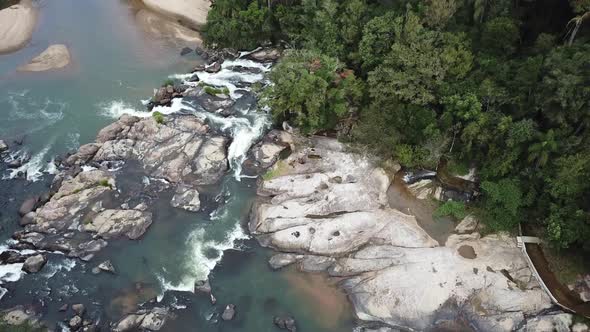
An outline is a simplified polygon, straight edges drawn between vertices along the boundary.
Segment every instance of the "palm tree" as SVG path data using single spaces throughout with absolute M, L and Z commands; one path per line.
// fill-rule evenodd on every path
M 556 140 L 556 136 L 554 130 L 550 129 L 547 133 L 539 133 L 537 142 L 529 146 L 528 153 L 529 151 L 528 161 L 532 162 L 536 161 L 536 167 L 538 168 L 542 167 L 546 165 L 548 161 L 550 156 L 559 149 L 559 145 Z

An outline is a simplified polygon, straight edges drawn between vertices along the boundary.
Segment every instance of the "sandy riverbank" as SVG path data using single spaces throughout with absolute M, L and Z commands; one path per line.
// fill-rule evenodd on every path
M 25 46 L 30 40 L 37 21 L 37 13 L 31 1 L 32 0 L 23 0 L 20 4 L 9 7 L 0 11 L 0 54 L 13 52 L 18 50 Z
M 211 3 L 209 0 L 143 0 L 144 4 L 150 9 L 157 12 L 173 18 L 179 21 L 183 24 L 191 28 L 199 30 L 206 24 L 207 16 Z

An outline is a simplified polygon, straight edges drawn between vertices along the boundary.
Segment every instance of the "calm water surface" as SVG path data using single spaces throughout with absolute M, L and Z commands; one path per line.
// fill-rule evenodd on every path
M 293 314 L 301 331 L 350 331 L 352 324 L 351 310 L 333 281 L 316 275 L 305 275 L 289 270 L 273 273 L 266 264 L 271 252 L 260 247 L 243 230 L 255 192 L 255 180 L 237 181 L 229 174 L 220 184 L 204 190 L 201 197 L 204 207 L 199 213 L 189 213 L 169 207 L 170 193 L 163 193 L 154 209 L 154 223 L 140 241 L 113 241 L 91 262 L 85 263 L 50 253 L 49 262 L 39 274 L 24 275 L 18 282 L 2 285 L 10 291 L 0 301 L 1 310 L 17 304 L 32 304 L 44 313 L 44 319 L 54 323 L 67 317 L 57 309 L 65 303 L 85 303 L 91 317 L 105 321 L 113 320 L 157 298 L 165 305 L 174 309 L 176 317 L 163 328 L 167 331 L 275 331 L 272 321 L 274 315 Z M 160 85 L 169 75 L 186 72 L 201 61 L 196 55 L 181 57 L 179 44 L 166 40 L 152 39 L 136 22 L 137 9 L 128 2 L 111 0 L 54 0 L 38 2 L 40 18 L 31 43 L 18 52 L 0 57 L 0 138 L 10 143 L 14 140 L 23 140 L 22 146 L 12 145 L 12 150 L 32 157 L 26 168 L 30 181 L 10 178 L 12 174 L 1 165 L 0 198 L 0 242 L 4 243 L 19 226 L 16 212 L 23 199 L 46 190 L 51 180 L 49 160 L 93 140 L 98 130 L 124 113 L 142 112 L 141 100 L 152 95 L 153 88 Z M 67 44 L 72 56 L 72 63 L 66 70 L 52 73 L 20 73 L 15 70 L 55 42 Z M 187 292 L 195 281 L 209 275 L 218 304 L 212 306 L 207 296 Z M 143 173 L 128 163 L 118 187 L 142 186 Z M 104 259 L 111 259 L 117 271 L 116 275 L 102 274 L 94 275 L 89 271 Z M 219 322 L 219 314 L 227 303 L 237 304 L 237 318 L 230 322 Z

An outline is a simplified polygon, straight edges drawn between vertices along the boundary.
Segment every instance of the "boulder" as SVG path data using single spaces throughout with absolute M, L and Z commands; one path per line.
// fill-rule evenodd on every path
M 39 201 L 39 197 L 38 196 L 34 196 L 27 199 L 22 203 L 20 207 L 18 212 L 21 217 L 22 217 L 35 210 L 36 207 Z
M 4 140 L 0 140 L 0 153 L 7 151 L 9 148 L 7 144 L 6 144 Z
M 23 263 L 26 261 L 27 257 L 28 256 L 24 255 L 17 251 L 9 250 L 7 250 L 0 253 L 0 264 L 4 265 L 7 264 Z
M 195 286 L 194 291 L 196 292 L 200 292 L 209 294 L 213 291 L 212 290 L 209 279 L 205 279 L 207 280 L 200 280 L 196 282 L 195 281 Z
M 18 306 L 13 308 L 2 311 L 0 316 L 2 322 L 10 326 L 20 326 L 26 323 L 29 325 L 36 326 L 38 320 L 37 320 L 35 312 L 29 309 L 26 309 L 22 306 Z M 11 330 L 13 329 L 7 326 L 7 330 Z
M 25 226 L 36 223 L 35 222 L 35 219 L 37 215 L 35 212 L 29 212 L 23 216 L 20 220 L 19 224 L 24 227 Z
M 70 62 L 70 54 L 68 49 L 65 45 L 61 44 L 51 45 L 39 55 L 31 60 L 28 64 L 19 67 L 18 71 L 34 72 L 38 72 L 59 69 L 66 67 Z
M 299 255 L 286 253 L 280 253 L 272 256 L 269 260 L 269 264 L 272 269 L 277 270 L 297 262 L 301 260 L 303 257 L 303 255 Z
M 75 331 L 82 326 L 82 319 L 80 316 L 76 315 L 69 320 L 68 325 L 69 327 Z
M 4 9 L 0 10 L 0 54 L 9 53 L 19 50 L 29 42 L 32 36 L 37 20 L 37 11 L 31 0 L 24 0 L 17 4 Z
M 216 73 L 220 71 L 221 71 L 222 67 L 221 66 L 221 62 L 217 61 L 207 66 L 204 69 L 205 72 L 210 73 Z
M 161 329 L 165 323 L 168 318 L 169 314 L 168 310 L 164 308 L 153 308 L 150 312 L 146 314 L 141 323 L 140 328 L 144 330 L 157 331 Z
M 22 268 L 22 270 L 28 273 L 36 273 L 40 271 L 43 267 L 46 264 L 47 260 L 45 256 L 40 254 L 36 254 L 38 255 L 31 256 L 26 259 Z
M 99 213 L 89 222 L 83 225 L 83 230 L 90 232 L 95 232 L 99 236 L 105 239 L 114 238 L 124 236 L 132 240 L 140 238 L 145 232 L 152 222 L 152 213 L 134 210 L 112 210 L 108 209 Z
M 114 274 L 116 273 L 116 271 L 113 265 L 110 260 L 106 260 L 98 265 L 97 268 L 102 271 Z
M 278 60 L 281 56 L 281 51 L 277 49 L 267 48 L 262 48 L 264 49 L 257 50 L 246 55 L 245 58 L 255 61 L 260 62 L 273 62 Z
M 273 321 L 275 325 L 279 328 L 283 330 L 286 330 L 290 332 L 294 332 L 297 330 L 296 325 L 295 319 L 294 318 L 289 316 L 284 316 L 286 317 L 274 317 Z
M 199 211 L 200 207 L 199 193 L 196 189 L 192 189 L 189 187 L 183 185 L 179 185 L 171 201 L 171 205 L 174 207 L 183 209 L 188 211 L 195 212 Z
M 472 215 L 470 215 L 466 217 L 456 226 L 455 231 L 456 232 L 461 234 L 466 233 L 470 233 L 475 231 L 478 225 L 478 220 Z
M 129 314 L 121 319 L 114 325 L 113 330 L 115 332 L 125 332 L 134 330 L 138 328 L 142 322 L 146 315 L 146 313 L 139 314 Z
M 184 47 L 180 52 L 180 55 L 183 56 L 187 55 L 193 52 L 193 49 L 192 49 L 188 47 Z
M 237 307 L 233 304 L 228 304 L 225 308 L 221 316 L 221 317 L 224 321 L 228 321 L 231 320 L 235 317 L 236 312 L 235 308 Z

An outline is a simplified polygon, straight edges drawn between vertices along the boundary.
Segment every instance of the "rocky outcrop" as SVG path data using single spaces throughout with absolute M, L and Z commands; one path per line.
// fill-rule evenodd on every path
M 129 314 L 123 318 L 113 326 L 112 330 L 116 332 L 122 332 L 140 330 L 159 331 L 165 323 L 171 316 L 170 312 L 165 308 L 156 307 L 150 310 L 141 310 L 135 313 Z
M 0 314 L 0 322 L 4 324 L 1 325 L 6 325 L 7 331 L 12 329 L 17 330 L 19 326 L 28 325 L 26 326 L 35 328 L 40 327 L 38 316 L 32 308 L 26 308 L 23 306 L 16 306 L 16 307 L 2 311 Z
M 36 273 L 40 271 L 46 263 L 47 261 L 46 257 L 43 255 L 39 254 L 37 255 L 31 256 L 26 259 L 22 268 L 22 270 L 28 273 Z
M 143 0 L 144 4 L 150 9 L 157 12 L 172 18 L 191 28 L 199 30 L 203 28 L 207 20 L 207 15 L 211 4 L 211 0 Z
M 294 148 L 294 140 L 292 135 L 287 132 L 274 129 L 270 131 L 262 140 L 252 147 L 249 153 L 248 167 L 265 170 L 271 167 L 277 162 L 284 151 L 288 152 Z
M 272 257 L 269 263 L 274 269 L 295 263 L 304 271 L 325 271 L 331 276 L 344 278 L 341 284 L 347 292 L 358 317 L 362 320 L 379 322 L 387 326 L 420 330 L 446 326 L 450 311 L 456 317 L 466 317 L 471 325 L 485 331 L 509 331 L 539 325 L 533 319 L 552 306 L 550 299 L 537 283 L 513 237 L 503 234 L 490 235 L 482 238 L 478 233 L 473 233 L 478 222 L 471 218 L 463 221 L 457 231 L 464 234 L 451 235 L 445 244 L 440 244 L 423 231 L 414 218 L 389 207 L 385 196 L 390 183 L 389 177 L 370 157 L 348 152 L 345 146 L 332 139 L 314 137 L 306 144 L 296 144 L 297 148 L 287 159 L 277 162 L 258 184 L 259 199 L 251 214 L 250 229 L 262 244 L 283 252 Z
M 49 47 L 36 57 L 32 59 L 29 63 L 18 68 L 18 71 L 33 72 L 38 72 L 59 69 L 66 67 L 70 62 L 70 53 L 68 49 L 65 45 L 61 44 L 57 44 L 55 45 L 50 45 Z
M 177 189 L 171 201 L 171 205 L 174 207 L 183 209 L 188 211 L 195 212 L 199 211 L 200 205 L 199 192 L 196 190 L 186 186 L 180 185 Z
M 25 46 L 30 40 L 37 21 L 37 12 L 33 5 L 31 0 L 23 0 L 19 4 L 0 10 L 0 54 L 13 52 L 18 50 Z

